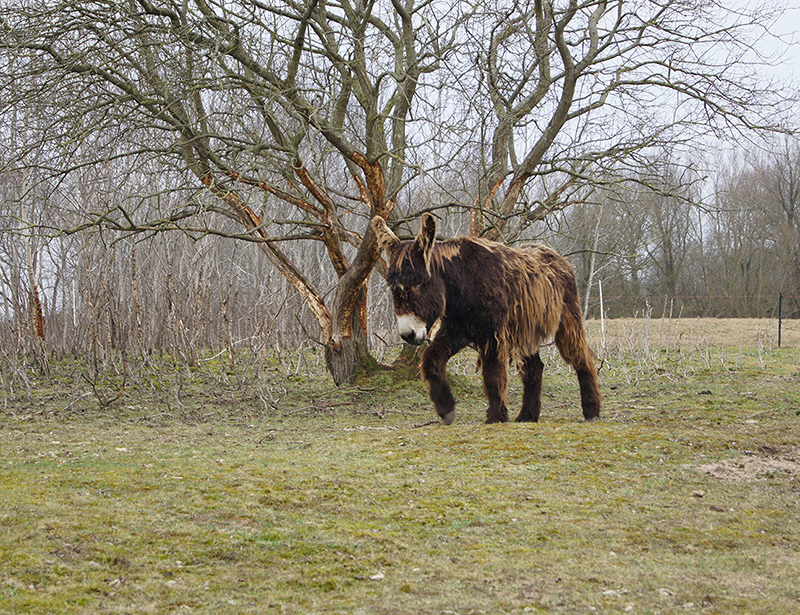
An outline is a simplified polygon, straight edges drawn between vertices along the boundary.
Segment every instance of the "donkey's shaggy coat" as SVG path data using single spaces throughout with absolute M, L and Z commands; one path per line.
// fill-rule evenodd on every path
M 487 423 L 507 421 L 507 364 L 512 359 L 518 366 L 523 384 L 522 409 L 516 421 L 538 421 L 540 412 L 543 363 L 539 355 L 540 344 L 554 340 L 564 360 L 574 368 L 578 376 L 584 417 L 591 421 L 599 419 L 601 397 L 592 355 L 587 345 L 574 272 L 568 261 L 550 248 L 536 244 L 515 248 L 478 238 L 462 237 L 435 243 L 435 219 L 426 213 L 415 241 L 401 242 L 379 216 L 372 221 L 379 245 L 387 254 L 389 262 L 387 281 L 392 292 L 400 335 L 409 343 L 420 344 L 429 339 L 431 343 L 422 354 L 421 370 L 437 412 L 445 424 L 451 423 L 455 415 L 455 402 L 446 378 L 446 364 L 455 353 L 468 345 L 477 348 L 488 402 Z

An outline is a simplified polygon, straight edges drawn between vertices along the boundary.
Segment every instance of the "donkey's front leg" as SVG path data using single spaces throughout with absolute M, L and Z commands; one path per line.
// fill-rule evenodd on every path
M 480 358 L 484 383 L 484 390 L 489 402 L 486 414 L 486 423 L 508 422 L 508 411 L 505 403 L 507 394 L 507 369 L 504 363 L 500 361 L 496 352 L 486 351 L 481 353 Z
M 448 425 L 452 423 L 455 416 L 455 401 L 448 383 L 446 373 L 446 366 L 449 359 L 458 349 L 453 349 L 452 345 L 446 342 L 440 333 L 430 345 L 423 351 L 421 365 L 422 376 L 429 388 L 429 394 L 437 412 L 444 424 Z
M 541 405 L 542 377 L 544 365 L 538 352 L 537 353 L 524 358 L 520 372 L 523 384 L 523 390 L 522 405 L 520 413 L 515 420 L 518 422 L 536 422 L 539 420 Z

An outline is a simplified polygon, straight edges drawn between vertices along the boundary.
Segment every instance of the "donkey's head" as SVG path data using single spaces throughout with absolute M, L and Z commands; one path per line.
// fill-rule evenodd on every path
M 423 214 L 420 230 L 415 240 L 403 242 L 390 230 L 384 219 L 377 217 L 373 218 L 372 225 L 376 233 L 379 247 L 383 250 L 389 263 L 387 282 L 392 293 L 399 332 L 402 338 L 410 344 L 420 345 L 428 338 L 437 320 L 443 316 L 445 308 L 445 292 L 443 280 L 436 273 L 432 264 L 432 254 L 435 240 L 436 224 L 432 214 Z

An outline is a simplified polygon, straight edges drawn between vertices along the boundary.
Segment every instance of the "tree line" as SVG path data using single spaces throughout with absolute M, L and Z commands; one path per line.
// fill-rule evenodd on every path
M 39 340 L 56 356 L 93 354 L 100 358 L 123 350 L 136 357 L 166 351 L 191 366 L 210 349 L 249 348 L 261 353 L 279 347 L 322 347 L 314 317 L 299 294 L 252 243 L 212 234 L 196 237 L 184 232 L 137 234 L 102 228 L 59 235 L 45 229 L 71 226 L 75 198 L 104 198 L 101 178 L 79 182 L 94 186 L 90 196 L 77 197 L 68 185 L 40 193 L 41 185 L 31 192 L 37 198 L 20 199 L 25 180 L 7 175 L 0 182 L 4 208 L 0 244 L 3 307 L 0 345 L 8 356 L 16 352 L 36 354 Z M 773 151 L 748 159 L 736 155 L 722 161 L 710 183 L 711 194 L 703 199 L 704 183 L 699 177 L 653 190 L 605 187 L 556 216 L 526 228 L 512 242 L 543 241 L 570 255 L 586 304 L 587 317 L 599 317 L 598 281 L 603 286 L 605 317 L 632 317 L 651 309 L 686 317 L 774 317 L 779 292 L 787 296 L 783 316 L 800 316 L 800 141 L 786 138 Z M 396 343 L 390 299 L 381 275 L 374 275 L 369 286 L 367 326 L 371 348 L 384 349 Z M 291 253 L 316 286 L 332 293 L 337 277 L 327 270 L 324 250 L 314 244 Z M 444 236 L 469 233 L 471 211 L 453 206 L 440 211 Z M 431 187 L 419 195 L 419 202 L 435 208 L 447 194 Z M 672 177 L 678 167 L 665 165 L 658 177 Z M 121 195 L 118 186 L 109 187 L 116 199 Z M 41 332 L 36 310 L 41 310 Z
M 668 164 L 657 165 L 658 191 L 609 190 L 595 195 L 595 199 L 574 207 L 560 222 L 554 242 L 573 255 L 572 260 L 582 284 L 588 316 L 599 316 L 598 280 L 602 280 L 606 316 L 629 316 L 646 311 L 645 297 L 660 314 L 666 310 L 676 315 L 714 317 L 777 317 L 779 295 L 784 294 L 783 316 L 800 317 L 800 140 L 787 137 L 746 156 L 741 152 L 719 153 L 713 169 L 707 169 L 707 175 Z
M 120 349 L 143 355 L 165 349 L 191 365 L 206 348 L 311 344 L 321 347 L 335 383 L 348 382 L 391 328 L 388 301 L 380 280 L 383 265 L 368 223 L 375 214 L 387 219 L 400 235 L 412 233 L 422 210 L 439 214 L 445 234 L 468 233 L 511 243 L 541 238 L 572 254 L 585 293 L 602 275 L 612 295 L 677 292 L 718 277 L 721 262 L 732 270 L 726 288 L 743 281 L 733 269 L 745 266 L 750 291 L 760 278 L 756 261 L 744 262 L 754 241 L 734 242 L 735 229 L 757 213 L 733 206 L 735 172 L 715 178 L 713 205 L 689 154 L 708 139 L 763 139 L 765 135 L 791 133 L 796 87 L 768 76 L 761 41 L 782 13 L 779 5 L 738 12 L 721 3 L 693 0 L 534 0 L 444 4 L 406 0 L 284 0 L 280 2 L 199 0 L 49 1 L 9 0 L 0 7 L 0 112 L 2 183 L 3 352 L 108 354 Z M 790 237 L 796 225 L 792 205 L 764 229 L 764 243 L 778 227 Z M 776 167 L 768 157 L 740 169 L 757 174 Z

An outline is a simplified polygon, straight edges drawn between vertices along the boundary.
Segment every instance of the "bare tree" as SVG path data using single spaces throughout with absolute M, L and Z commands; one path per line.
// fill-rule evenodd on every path
M 792 311 L 795 316 L 800 315 L 800 142 L 795 138 L 787 138 L 777 146 L 773 154 L 756 166 L 764 176 L 769 199 L 766 204 L 771 204 L 772 220 L 775 226 L 776 251 L 782 255 L 781 261 L 787 265 L 784 269 L 785 273 L 781 281 L 780 291 L 794 296 Z
M 54 122 L 40 132 L 40 145 L 66 142 L 71 168 L 119 157 L 160 160 L 188 187 L 193 180 L 218 199 L 215 203 L 192 198 L 159 220 L 142 220 L 121 202 L 93 211 L 90 222 L 132 232 L 177 228 L 201 234 L 213 231 L 205 220 L 193 227 L 189 220 L 210 211 L 238 220 L 268 258 L 301 295 L 317 319 L 335 381 L 349 380 L 366 353 L 364 325 L 365 282 L 378 257 L 374 241 L 346 228 L 341 219 L 356 202 L 364 222 L 375 215 L 388 216 L 405 175 L 406 125 L 419 76 L 435 68 L 449 35 L 431 29 L 431 22 L 414 18 L 399 2 L 387 16 L 395 21 L 384 23 L 372 3 L 351 7 L 348 2 L 332 10 L 323 2 L 271 6 L 253 1 L 229 6 L 198 1 L 183 6 L 143 1 L 118 3 L 90 2 L 20 3 L 3 10 L 4 46 L 16 54 L 21 71 L 8 77 L 20 101 L 47 90 Z M 330 304 L 280 246 L 287 239 L 322 241 L 339 281 Z M 288 233 L 268 234 L 264 218 L 249 206 L 258 190 L 292 205 L 297 211 Z M 343 163 L 339 169 L 328 162 L 331 148 Z M 356 248 L 348 253 L 343 244 L 350 242 Z
M 257 0 L 126 0 L 122 2 L 8 0 L 0 10 L 0 44 L 10 70 L 1 77 L 3 122 L 9 127 L 11 108 L 34 105 L 42 121 L 26 129 L 28 148 L 6 157 L 24 167 L 35 150 L 38 169 L 45 181 L 61 181 L 85 168 L 129 169 L 117 182 L 140 181 L 138 196 L 97 198 L 84 186 L 83 217 L 69 231 L 101 226 L 124 234 L 179 230 L 194 238 L 217 234 L 253 242 L 302 298 L 316 320 L 334 381 L 347 382 L 366 359 L 366 280 L 380 258 L 367 221 L 376 215 L 389 218 L 405 184 L 476 152 L 482 167 L 472 204 L 472 231 L 494 238 L 509 234 L 509 220 L 535 221 L 569 205 L 602 169 L 620 168 L 646 150 L 676 146 L 709 131 L 742 131 L 780 128 L 772 112 L 787 99 L 782 90 L 759 80 L 747 54 L 754 30 L 775 17 L 765 11 L 741 16 L 716 3 L 698 0 L 591 0 L 458 3 L 295 0 L 267 3 Z M 298 242 L 320 244 L 335 278 L 331 289 L 289 246 Z M 535 200 L 523 194 L 531 179 L 539 177 Z M 144 205 L 168 193 L 156 215 Z M 425 208 L 416 203 L 399 212 L 404 216 Z
M 775 289 L 777 263 L 771 245 L 774 241 L 768 220 L 769 214 L 764 198 L 766 193 L 764 184 L 751 167 L 740 168 L 730 167 L 722 174 L 715 190 L 716 201 L 710 226 L 707 255 L 714 273 L 709 280 L 710 294 L 726 298 L 717 302 L 718 310 L 714 315 L 725 314 L 737 317 L 745 317 L 764 314 L 773 302 L 768 297 Z
M 674 297 L 696 291 L 689 287 L 688 265 L 696 255 L 698 243 L 693 215 L 701 205 L 698 189 L 699 177 L 669 161 L 656 160 L 650 162 L 635 175 L 627 176 L 624 181 L 609 181 L 586 199 L 587 203 L 576 205 L 563 215 L 557 242 L 566 253 L 575 253 L 576 272 L 585 290 L 586 308 L 588 312 L 590 288 L 596 275 L 601 275 L 607 304 L 613 304 L 616 314 L 628 314 L 641 307 L 643 298 Z
M 486 96 L 476 104 L 493 109 L 493 117 L 486 120 L 485 134 L 492 136 L 478 212 L 491 220 L 478 220 L 476 232 L 495 239 L 507 232 L 508 220 L 537 221 L 581 199 L 581 185 L 601 175 L 606 181 L 634 176 L 655 157 L 676 158 L 682 146 L 696 144 L 709 135 L 738 138 L 753 130 L 782 130 L 781 119 L 796 91 L 756 78 L 759 53 L 753 45 L 762 28 L 780 14 L 774 7 L 763 7 L 750 14 L 736 13 L 719 2 L 688 1 L 648 2 L 573 1 L 560 8 L 553 2 L 534 1 L 507 5 L 490 3 L 485 10 L 500 12 L 502 19 L 488 20 L 474 47 Z M 523 191 L 533 178 L 540 178 L 533 197 L 525 197 Z
M 800 177 L 798 173 L 800 161 L 796 139 L 788 138 L 778 142 L 767 143 L 766 152 L 758 152 L 726 161 L 720 171 L 715 193 L 716 205 L 713 213 L 708 255 L 713 273 L 710 279 L 716 293 L 735 296 L 726 308 L 729 313 L 739 316 L 771 314 L 777 306 L 777 295 L 783 293 L 795 298 L 789 305 L 790 312 L 797 313 L 796 297 L 800 295 L 799 273 L 800 261 L 800 230 L 797 223 L 798 209 L 800 205 Z

